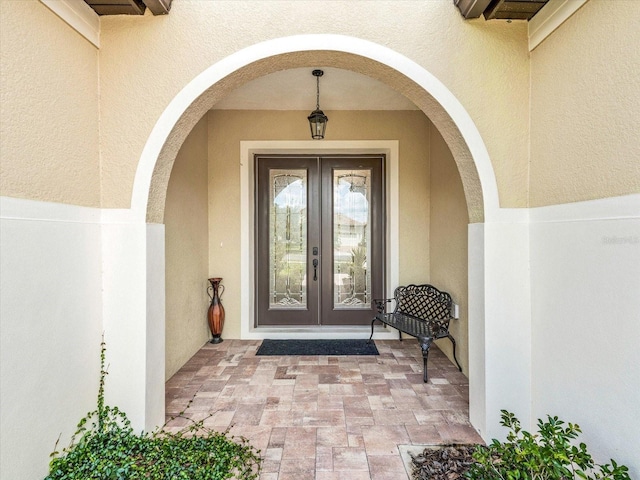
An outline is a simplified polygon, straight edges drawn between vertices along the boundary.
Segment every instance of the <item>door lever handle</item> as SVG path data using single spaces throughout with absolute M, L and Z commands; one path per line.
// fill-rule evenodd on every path
M 316 281 L 317 281 L 317 275 L 318 259 L 313 259 L 313 265 L 314 271 L 313 280 Z

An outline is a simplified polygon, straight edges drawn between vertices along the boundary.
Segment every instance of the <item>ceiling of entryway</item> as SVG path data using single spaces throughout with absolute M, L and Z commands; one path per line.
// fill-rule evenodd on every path
M 235 90 L 215 105 L 213 109 L 264 110 L 313 110 L 316 106 L 316 79 L 312 74 L 313 68 L 296 68 L 269 74 L 247 83 Z M 380 82 L 364 75 L 346 70 L 320 66 L 315 67 L 323 70 L 324 74 L 320 79 L 320 108 L 325 111 L 336 110 L 417 110 L 416 106 L 402 95 Z

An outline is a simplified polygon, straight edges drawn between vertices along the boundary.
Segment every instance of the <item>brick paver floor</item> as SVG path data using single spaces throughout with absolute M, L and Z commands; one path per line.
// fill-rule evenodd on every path
M 230 428 L 230 434 L 246 437 L 260 451 L 263 458 L 260 480 L 406 480 L 407 476 L 397 445 L 409 445 L 483 442 L 468 420 L 468 381 L 437 347 L 432 347 L 429 358 L 429 383 L 423 383 L 421 350 L 414 338 L 401 341 L 376 341 L 380 356 L 255 356 L 260 341 L 228 340 L 216 345 L 207 344 L 177 373 L 166 384 L 166 419 L 178 414 L 193 399 L 186 415 L 197 420 L 207 417 L 205 425 L 221 431 Z M 172 431 L 181 427 L 187 422 L 179 417 L 166 424 Z

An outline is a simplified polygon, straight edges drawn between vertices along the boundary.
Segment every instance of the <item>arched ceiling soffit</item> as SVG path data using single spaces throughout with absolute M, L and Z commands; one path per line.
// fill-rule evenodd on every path
M 147 208 L 147 223 L 159 223 L 163 222 L 166 191 L 172 167 L 180 147 L 195 125 L 208 110 L 234 90 L 255 79 L 274 72 L 296 68 L 324 66 L 344 69 L 365 75 L 382 82 L 407 98 L 426 114 L 439 131 L 448 145 L 456 162 L 461 178 L 466 198 L 470 223 L 482 222 L 484 218 L 484 208 L 481 184 L 473 158 L 459 130 L 445 109 L 422 87 L 395 69 L 371 59 L 350 53 L 334 51 L 302 51 L 272 56 L 259 60 L 240 68 L 213 84 L 186 109 L 169 134 L 156 162 L 151 183 Z

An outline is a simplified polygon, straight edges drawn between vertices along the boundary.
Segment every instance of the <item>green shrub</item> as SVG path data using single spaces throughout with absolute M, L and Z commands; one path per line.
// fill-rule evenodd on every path
M 599 465 L 595 464 L 584 443 L 577 445 L 573 442 L 581 431 L 579 426 L 571 423 L 567 424 L 555 417 L 548 416 L 546 422 L 538 420 L 538 434 L 532 434 L 521 429 L 520 422 L 512 413 L 501 410 L 501 424 L 510 429 L 506 442 L 502 443 L 494 439 L 490 446 L 479 446 L 473 456 L 475 462 L 467 474 L 467 478 L 487 480 L 548 480 L 593 479 L 630 480 L 627 467 L 619 465 L 611 459 L 611 464 Z
M 79 423 L 70 445 L 61 452 L 53 451 L 49 474 L 45 480 L 81 480 L 93 479 L 100 480 L 153 479 L 220 480 L 233 478 L 252 480 L 258 479 L 261 459 L 258 452 L 243 438 L 236 439 L 229 436 L 228 431 L 221 433 L 205 428 L 203 419 L 197 422 L 189 420 L 191 424 L 177 433 L 168 432 L 165 426 L 149 434 L 135 434 L 125 414 L 116 407 L 104 406 L 105 362 L 105 346 L 103 341 L 101 355 L 101 367 L 97 409 L 87 414 Z M 178 416 L 185 418 L 184 411 Z

